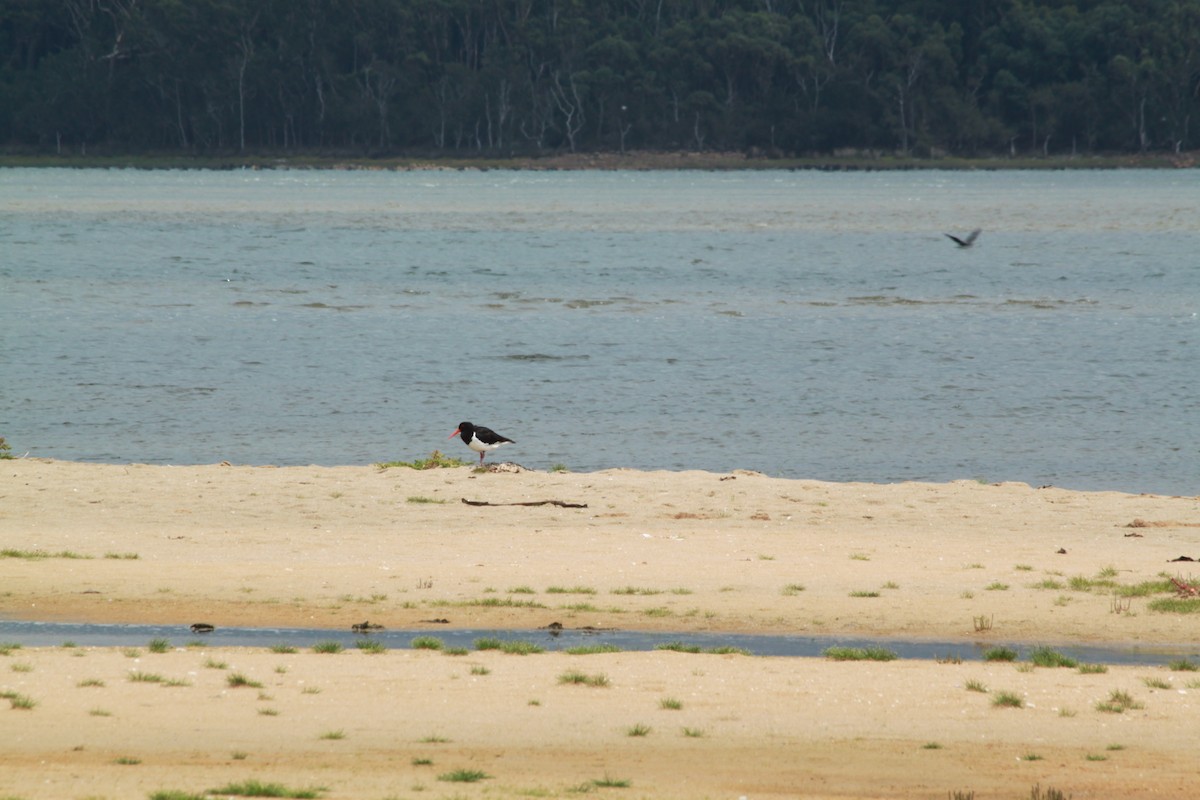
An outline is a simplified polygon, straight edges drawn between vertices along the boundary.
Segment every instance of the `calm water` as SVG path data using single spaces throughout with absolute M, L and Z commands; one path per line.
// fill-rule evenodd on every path
M 268 647 L 283 645 L 305 649 L 332 640 L 351 650 L 366 638 L 392 649 L 409 649 L 415 636 L 434 636 L 446 646 L 473 649 L 478 638 L 533 642 L 549 651 L 560 651 L 575 647 L 606 644 L 628 651 L 644 651 L 678 643 L 704 650 L 735 647 L 760 656 L 820 657 L 828 647 L 883 647 L 906 659 L 942 659 L 983 660 L 986 651 L 1000 645 L 995 642 L 985 643 L 863 639 L 777 635 L 743 635 L 723 633 L 657 633 L 618 630 L 586 631 L 568 628 L 558 632 L 538 630 L 385 630 L 364 634 L 341 630 L 286 628 L 218 628 L 210 634 L 192 634 L 187 626 L 53 623 L 0 620 L 0 641 L 28 646 L 54 647 L 65 644 L 96 647 L 144 646 L 154 639 L 167 639 L 174 647 L 195 643 L 216 647 Z M 1086 663 L 1164 665 L 1179 659 L 1195 660 L 1198 654 L 1194 644 L 1151 646 L 1054 646 L 1055 650 Z M 1047 645 L 1004 644 L 1026 660 L 1032 648 Z
M 84 462 L 358 464 L 425 456 L 436 448 L 474 458 L 450 432 L 464 419 L 494 427 L 518 441 L 498 454 L 531 468 L 752 469 L 779 476 L 879 482 L 979 478 L 1079 488 L 1200 494 L 1200 181 L 1194 171 L 918 173 L 163 172 L 0 169 L 0 431 L 16 452 Z M 959 250 L 941 234 L 985 228 L 975 248 Z

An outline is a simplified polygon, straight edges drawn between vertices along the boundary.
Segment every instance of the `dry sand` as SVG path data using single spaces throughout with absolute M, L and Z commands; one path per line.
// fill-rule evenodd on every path
M 1157 667 L 1110 667 L 1101 674 L 994 662 L 859 662 L 662 652 L 587 655 L 409 651 L 277 654 L 263 649 L 189 646 L 188 624 L 346 628 L 364 619 L 391 628 L 485 628 L 534 628 L 552 623 L 654 630 L 890 637 L 947 641 L 1197 647 L 1200 614 L 1162 613 L 1147 607 L 1160 594 L 1118 602 L 1104 580 L 1128 587 L 1170 575 L 1192 582 L 1200 571 L 1171 559 L 1200 556 L 1200 498 L 1077 492 L 1015 484 L 838 484 L 737 473 L 603 471 L 588 474 L 303 467 L 90 465 L 28 459 L 0 462 L 0 617 L 25 620 L 179 624 L 170 652 L 129 654 L 122 648 L 19 648 L 0 656 L 0 691 L 33 708 L 0 706 L 0 798 L 144 798 L 166 789 L 195 793 L 252 780 L 322 790 L 325 798 L 573 797 L 585 791 L 623 798 L 942 798 L 955 791 L 981 798 L 1025 798 L 1038 783 L 1078 798 L 1186 796 L 1196 788 L 1200 674 Z M 1141 706 L 1113 714 L 1096 708 L 1115 691 L 1125 691 Z M 559 683 L 570 670 L 608 679 L 604 687 Z M 441 780 L 460 769 L 488 775 L 474 784 Z M 1022 709 L 992 704 L 1002 691 L 1022 697 Z M 137 672 L 160 676 L 163 684 L 129 680 Z M 235 674 L 262 687 L 231 687 Z

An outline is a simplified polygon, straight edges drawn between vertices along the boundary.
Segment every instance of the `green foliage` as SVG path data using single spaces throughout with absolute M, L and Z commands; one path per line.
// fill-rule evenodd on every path
M 429 457 L 408 462 L 399 461 L 383 462 L 376 465 L 379 469 L 386 469 L 396 467 L 403 467 L 418 470 L 459 467 L 468 465 L 468 462 L 458 458 L 445 455 L 438 450 L 433 450 Z M 430 503 L 445 502 L 431 499 L 410 497 L 407 502 L 423 502 Z
M 881 661 L 890 661 L 898 658 L 896 653 L 881 647 L 858 648 L 839 646 L 832 646 L 824 650 L 823 654 L 826 658 L 837 661 L 858 661 L 862 660 Z
M 250 797 L 295 798 L 302 800 L 310 798 L 319 798 L 323 792 L 323 788 L 301 789 L 292 789 L 277 783 L 264 783 L 254 779 L 238 783 L 232 783 L 222 787 L 209 790 L 209 794 Z
M 1193 2 L 944 3 L 931 0 L 869 0 L 843 4 L 717 0 L 707 3 L 564 3 L 545 13 L 516 12 L 510 3 L 259 3 L 198 0 L 168 3 L 73 3 L 70 14 L 25 13 L 19 0 L 0 0 L 0 42 L 4 71 L 0 140 L 15 148 L 77 153 L 142 151 L 144 166 L 177 165 L 174 153 L 206 155 L 213 166 L 245 163 L 228 154 L 284 151 L 300 167 L 317 151 L 375 156 L 416 151 L 474 159 L 603 150 L 732 150 L 774 158 L 852 148 L 871 153 L 1045 155 L 1116 151 L 1172 153 L 1197 147 L 1194 42 L 1200 40 L 1200 11 Z
M 0 436 L 0 460 L 7 459 L 12 459 L 11 446 L 6 441 L 4 437 Z
M 1051 648 L 1043 646 L 1035 647 L 1030 653 L 1029 660 L 1033 665 L 1041 667 L 1063 667 L 1074 668 L 1079 665 L 1077 660 L 1056 651 Z

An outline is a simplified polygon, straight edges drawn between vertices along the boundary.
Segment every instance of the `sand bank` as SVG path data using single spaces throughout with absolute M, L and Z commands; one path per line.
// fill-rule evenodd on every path
M 1151 610 L 1164 591 L 1129 597 L 1113 593 L 1198 574 L 1177 556 L 1200 557 L 1200 499 L 974 483 L 878 485 L 784 480 L 748 473 L 606 471 L 588 474 L 308 467 L 89 465 L 28 459 L 0 462 L 0 615 L 10 619 L 76 621 L 346 628 L 364 619 L 391 628 L 534 628 L 555 622 L 629 629 L 903 637 L 958 641 L 1176 645 L 1198 641 L 1200 615 Z M 260 650 L 212 650 L 182 634 L 165 654 L 109 648 L 21 648 L 0 657 L 0 691 L 35 701 L 31 709 L 0 707 L 0 796 L 134 798 L 169 789 L 199 792 L 253 779 L 300 788 L 325 786 L 324 797 L 576 796 L 582 787 L 623 797 L 943 797 L 956 789 L 982 797 L 1027 797 L 1035 782 L 1081 797 L 1181 795 L 1194 785 L 1194 745 L 1200 729 L 1195 672 L 1114 666 L 1100 673 L 989 663 L 860 663 L 667 653 L 505 655 L 486 651 L 457 656 L 417 651 L 276 654 Z M 1116 690 L 1142 705 L 1117 713 L 1096 708 Z M 570 669 L 607 678 L 599 687 L 558 682 Z M 490 775 L 474 784 L 438 780 L 460 769 Z M 993 705 L 1002 691 L 1022 698 L 1022 709 Z M 168 685 L 128 680 L 132 672 L 156 673 Z M 232 688 L 235 672 L 263 685 Z M 629 786 L 600 788 L 606 777 Z

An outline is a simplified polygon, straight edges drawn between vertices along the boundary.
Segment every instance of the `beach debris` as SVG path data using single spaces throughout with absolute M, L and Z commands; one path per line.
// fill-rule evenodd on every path
M 1200 522 L 1187 522 L 1175 520 L 1162 520 L 1150 521 L 1140 518 L 1136 518 L 1123 527 L 1130 528 L 1145 528 L 1149 527 L 1164 528 L 1182 527 L 1195 528 L 1200 528 Z
M 574 628 L 567 628 L 560 622 L 556 621 L 538 629 L 549 631 L 551 636 L 558 636 L 563 630 L 572 630 L 587 635 L 596 635 L 601 633 L 615 631 L 616 628 L 609 627 L 585 626 Z
M 450 624 L 449 620 L 445 618 L 436 618 L 430 619 L 419 620 L 420 623 L 427 624 Z
M 1173 559 L 1170 559 L 1169 562 L 1193 562 L 1197 559 L 1185 555 L 1181 555 Z
M 1200 584 L 1193 583 L 1189 583 L 1174 577 L 1168 579 L 1176 586 L 1177 594 L 1183 597 L 1193 597 L 1200 596 Z
M 461 503 L 472 506 L 533 506 L 552 505 L 564 508 L 587 508 L 587 503 L 574 503 L 558 500 L 548 500 L 519 502 L 497 503 L 486 501 L 475 501 L 465 498 L 461 498 Z
M 351 630 L 355 632 L 368 632 L 374 630 L 383 630 L 385 626 L 364 621 L 364 622 L 351 625 Z
M 1067 550 L 1064 548 L 1060 548 L 1055 552 L 1058 554 L 1067 554 Z
M 207 623 L 194 623 L 189 626 L 192 633 L 203 634 L 212 633 L 215 629 L 214 625 Z

